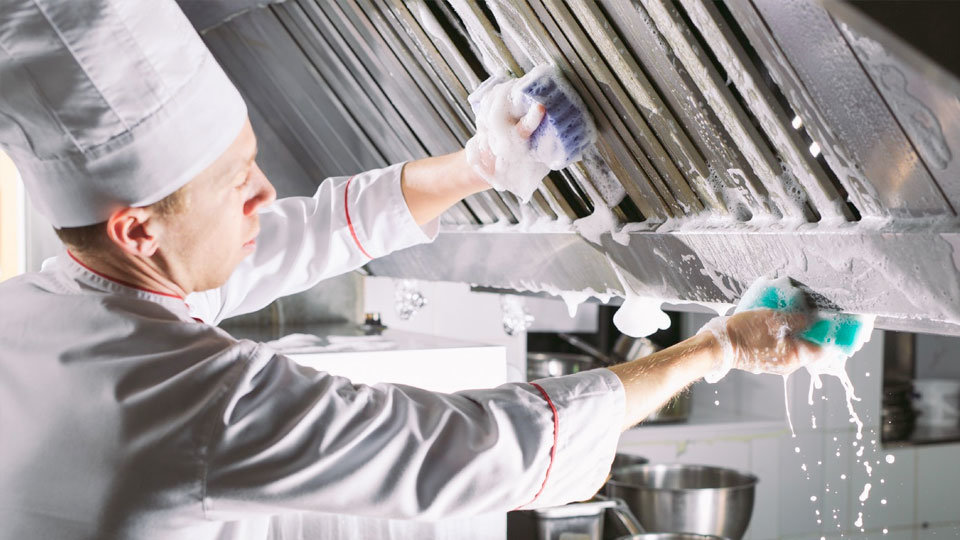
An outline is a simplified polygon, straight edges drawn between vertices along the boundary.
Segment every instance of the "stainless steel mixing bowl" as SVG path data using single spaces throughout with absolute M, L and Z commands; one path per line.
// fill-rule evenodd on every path
M 631 467 L 631 466 L 642 465 L 649 463 L 649 460 L 645 457 L 622 453 L 617 453 L 613 461 L 611 468 L 611 472 Z
M 624 499 L 647 532 L 682 532 L 721 536 L 735 540 L 741 539 L 751 519 L 757 476 L 724 468 L 694 465 L 635 465 L 615 470 L 606 487 L 607 495 Z

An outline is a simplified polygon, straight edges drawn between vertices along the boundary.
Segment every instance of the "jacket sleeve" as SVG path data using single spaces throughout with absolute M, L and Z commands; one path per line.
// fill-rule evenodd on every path
M 511 383 L 492 389 L 441 394 L 401 385 L 353 385 L 347 379 L 306 368 L 260 344 L 218 416 L 211 440 L 204 453 L 207 457 L 204 479 L 204 511 L 208 519 L 229 520 L 253 513 L 277 513 L 287 509 L 396 518 L 433 519 L 556 505 L 591 497 L 603 485 L 614 456 L 624 412 L 624 394 L 618 378 L 610 370 L 601 369 L 530 383 Z
M 434 240 L 438 231 L 438 219 L 422 227 L 414 221 L 405 202 L 399 181 L 403 163 L 351 176 L 325 179 L 312 197 L 292 197 L 279 200 L 260 213 L 261 231 L 257 239 L 256 251 L 239 265 L 225 285 L 217 289 L 191 294 L 187 299 L 192 315 L 214 325 L 226 318 L 259 310 L 279 297 L 306 290 L 323 280 L 358 268 L 370 260 L 407 247 Z

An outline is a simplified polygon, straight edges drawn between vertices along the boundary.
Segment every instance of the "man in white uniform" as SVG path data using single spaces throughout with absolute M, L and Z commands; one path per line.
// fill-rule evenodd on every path
M 297 365 L 263 344 L 235 339 L 215 326 L 224 318 L 254 310 L 395 250 L 433 239 L 439 214 L 464 197 L 487 187 L 460 152 L 325 181 L 313 196 L 274 201 L 275 191 L 256 165 L 256 142 L 240 97 L 173 2 L 70 1 L 8 0 L 0 8 L 0 145 L 16 162 L 35 207 L 55 226 L 67 249 L 37 272 L 0 283 L 0 538 L 267 538 L 270 516 L 303 511 L 428 519 L 552 505 L 588 498 L 604 483 L 621 429 L 633 425 L 679 390 L 712 369 L 744 368 L 777 357 L 776 371 L 795 370 L 805 348 L 777 331 L 804 323 L 759 310 L 730 318 L 723 347 L 707 332 L 646 359 L 567 377 L 443 395 L 400 385 L 363 386 Z M 543 114 L 535 111 L 517 125 L 527 136 Z

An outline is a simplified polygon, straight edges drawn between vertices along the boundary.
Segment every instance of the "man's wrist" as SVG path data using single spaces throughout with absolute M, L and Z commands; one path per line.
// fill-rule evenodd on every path
M 457 168 L 460 173 L 457 179 L 458 184 L 463 188 L 465 194 L 464 197 L 490 189 L 490 185 L 470 164 L 467 158 L 467 153 L 466 149 L 462 149 L 454 154 L 456 160 L 459 165 Z
M 723 359 L 724 353 L 723 349 L 713 332 L 701 332 L 690 338 L 693 351 L 694 351 L 692 363 L 697 374 L 697 379 L 714 370 Z

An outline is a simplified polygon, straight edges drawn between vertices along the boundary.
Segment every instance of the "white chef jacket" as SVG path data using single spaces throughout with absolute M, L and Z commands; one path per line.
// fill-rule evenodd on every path
M 624 393 L 617 376 L 602 369 L 565 377 L 443 395 L 397 384 L 355 385 L 345 378 L 301 366 L 262 343 L 236 339 L 213 325 L 225 317 L 258 309 L 279 296 L 306 289 L 323 278 L 354 269 L 373 257 L 432 239 L 438 224 L 421 228 L 414 222 L 400 192 L 400 165 L 349 177 L 327 179 L 314 196 L 279 200 L 263 212 L 257 248 L 222 288 L 179 298 L 137 288 L 98 274 L 64 254 L 46 263 L 41 272 L 18 276 L 0 285 L 0 539 L 163 538 L 266 538 L 271 516 L 307 511 L 388 517 L 428 519 L 554 505 L 590 497 L 602 485 L 613 458 L 624 413 Z

